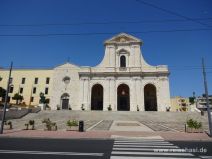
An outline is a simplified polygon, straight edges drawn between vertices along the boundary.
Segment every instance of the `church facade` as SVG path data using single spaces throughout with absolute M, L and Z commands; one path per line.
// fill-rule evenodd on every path
M 49 105 L 52 110 L 60 109 L 83 110 L 95 110 L 106 111 L 110 110 L 115 111 L 165 111 L 170 106 L 169 75 L 168 67 L 166 65 L 152 66 L 146 63 L 142 55 L 141 48 L 143 43 L 140 39 L 125 33 L 121 33 L 104 42 L 105 48 L 105 54 L 101 63 L 94 67 L 89 67 L 79 66 L 69 63 L 64 64 L 47 71 L 48 77 L 44 77 L 44 74 L 41 73 L 42 79 L 49 78 L 50 82 L 48 85 L 49 89 L 48 99 L 49 97 Z M 26 90 L 24 99 L 27 99 L 29 95 L 31 100 L 33 88 L 29 88 L 27 96 Z M 39 87 L 40 92 L 47 88 L 47 87 L 44 81 Z M 39 76 L 35 72 L 29 76 L 32 78 Z M 14 69 L 13 78 L 15 80 L 16 69 L 15 71 Z M 34 101 L 34 105 L 39 104 Z M 0 70 L 1 74 L 4 70 Z M 21 72 L 17 75 L 21 76 Z M 25 72 L 22 76 L 26 76 Z M 35 87 L 33 83 L 32 87 Z M 1 81 L 0 86 L 1 88 Z
M 151 66 L 145 62 L 141 51 L 142 41 L 139 39 L 128 34 L 122 33 L 104 42 L 105 48 L 105 54 L 101 63 L 95 67 L 81 67 L 68 63 L 55 68 L 53 75 L 53 84 L 51 102 L 51 107 L 55 110 L 58 106 L 62 109 L 67 109 L 70 107 L 74 110 L 84 109 L 87 110 L 102 110 L 125 111 L 165 111 L 170 105 L 170 100 L 169 81 L 168 77 L 169 73 L 167 66 L 162 65 L 158 66 Z

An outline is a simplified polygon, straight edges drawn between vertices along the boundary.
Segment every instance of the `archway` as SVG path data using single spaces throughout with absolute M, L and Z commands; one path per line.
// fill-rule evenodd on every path
M 69 94 L 68 93 L 64 93 L 61 97 L 62 110 L 63 109 L 69 109 Z
M 103 110 L 103 89 L 102 85 L 98 84 L 96 84 L 92 87 L 91 100 L 91 110 Z
M 156 91 L 156 87 L 152 84 L 147 84 L 144 88 L 144 99 L 145 107 L 145 111 L 157 111 L 157 100 Z
M 129 111 L 130 109 L 130 91 L 128 85 L 124 84 L 122 84 L 118 86 L 117 91 L 117 110 L 120 111 Z

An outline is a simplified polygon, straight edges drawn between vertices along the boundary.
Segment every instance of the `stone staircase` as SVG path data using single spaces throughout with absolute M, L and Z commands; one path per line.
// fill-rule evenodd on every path
M 131 112 L 121 111 L 117 112 L 103 111 L 82 111 L 60 110 L 56 110 L 54 111 L 41 111 L 38 113 L 31 113 L 27 115 L 20 119 L 15 119 L 11 120 L 13 124 L 14 129 L 23 129 L 25 128 L 24 124 L 31 120 L 35 120 L 35 125 L 36 129 L 43 129 L 44 127 L 42 123 L 42 119 L 48 118 L 52 121 L 57 123 L 58 129 L 62 130 L 66 130 L 66 121 L 70 119 L 83 120 L 85 124 L 85 129 L 92 130 L 109 130 L 111 124 L 115 121 L 137 121 L 147 126 L 156 131 L 184 131 L 185 127 L 185 123 L 187 119 L 192 118 L 202 122 L 204 130 L 208 130 L 207 119 L 207 113 L 205 116 L 201 116 L 200 113 L 194 112 Z

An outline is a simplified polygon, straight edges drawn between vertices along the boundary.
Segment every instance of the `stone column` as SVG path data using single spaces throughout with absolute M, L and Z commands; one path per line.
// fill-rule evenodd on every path
M 116 111 L 117 110 L 116 105 L 117 102 L 116 97 L 117 92 L 116 91 L 115 81 L 115 77 L 110 77 L 110 78 L 109 82 L 110 80 L 109 87 L 110 92 L 109 95 L 110 93 L 109 104 L 110 104 L 113 111 Z
M 144 77 L 141 77 L 140 84 L 140 92 L 141 92 L 140 96 L 141 94 L 140 98 L 140 102 L 141 104 L 140 103 L 141 111 L 145 111 L 145 107 L 144 98 L 144 82 L 143 81 Z
M 87 77 L 83 77 L 85 78 L 82 78 L 82 98 L 83 96 L 82 100 L 83 98 L 82 103 L 84 106 L 85 110 L 89 110 L 90 109 L 89 106 L 89 93 L 90 89 L 89 88 L 89 81 Z M 80 110 L 81 108 L 82 104 L 81 106 L 80 104 Z
M 139 77 L 138 76 L 135 80 L 136 95 L 136 112 L 137 110 L 137 105 L 139 107 L 139 111 L 143 111 L 143 106 L 142 102 L 143 96 L 143 92 L 141 92 L 141 78 Z

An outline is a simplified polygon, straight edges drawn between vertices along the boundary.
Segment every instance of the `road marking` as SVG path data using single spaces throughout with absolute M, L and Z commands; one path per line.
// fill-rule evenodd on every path
M 76 152 L 58 152 L 42 151 L 28 151 L 12 150 L 0 150 L 0 153 L 4 153 L 9 154 L 13 153 L 14 154 L 28 154 L 43 155 L 61 155 L 76 156 L 102 156 L 105 154 L 103 153 L 92 153 Z
M 135 147 L 140 148 L 138 147 L 143 148 L 145 147 L 150 148 L 148 147 L 157 148 L 180 148 L 178 146 L 174 146 L 160 145 L 154 146 L 156 145 L 131 145 L 133 146 L 126 145 L 117 145 L 117 144 L 113 146 L 114 148 L 119 147 Z
M 152 139 L 134 140 L 126 139 L 128 140 L 115 140 L 114 142 L 113 149 L 111 153 L 111 157 L 110 159 L 156 159 L 162 159 L 166 158 L 173 159 L 182 159 L 189 159 L 197 157 L 195 156 L 191 153 L 182 151 L 179 147 L 167 141 L 163 140 Z
M 104 120 L 102 120 L 98 122 L 87 129 L 86 130 L 86 131 L 90 131 L 91 130 L 103 121 Z
M 147 143 L 154 143 L 152 144 L 157 143 L 155 144 L 159 143 L 157 144 L 162 143 L 160 144 L 166 143 L 170 143 L 166 141 L 114 141 L 114 143 L 120 143 L 118 144 L 127 143 L 142 143 L 140 142 Z
M 166 146 L 170 145 L 174 145 L 171 143 L 119 143 L 117 144 L 124 145 L 168 145 Z
M 178 153 L 170 152 L 172 153 L 162 152 L 134 152 L 130 151 L 132 152 L 128 151 L 114 151 L 110 154 L 119 155 L 154 155 L 169 156 L 194 156 L 193 154 L 187 153 Z
M 199 156 L 200 158 L 205 159 L 211 159 L 212 157 L 212 156 Z
M 144 140 L 149 140 L 153 139 L 158 140 L 162 140 L 164 139 L 160 136 L 154 136 L 140 137 L 132 137 L 126 136 L 112 135 L 111 138 L 114 138 L 118 140 L 122 140 L 125 139 L 123 140 L 127 139 L 131 139 L 130 140 L 132 139 L 139 140 L 137 139 L 141 140 L 139 139 Z
M 154 152 L 154 149 L 150 148 L 128 148 L 130 147 L 126 148 L 119 148 L 116 147 L 112 149 L 115 150 L 119 150 L 117 151 L 124 150 L 129 150 L 132 151 L 130 150 L 135 151 L 149 151 Z M 157 150 L 161 149 L 159 150 L 167 150 L 167 147 L 166 149 L 162 148 L 156 148 Z M 177 148 L 171 148 L 177 150 L 179 149 Z
M 113 142 L 166 142 L 168 141 L 162 140 L 151 140 L 147 139 L 149 140 L 116 140 Z
M 142 156 L 144 157 L 138 156 L 140 157 L 136 156 L 111 156 L 111 158 L 109 159 L 164 159 L 165 158 L 170 159 L 198 159 L 200 158 L 195 158 L 191 157 L 191 158 L 190 157 L 184 158 L 180 158 L 176 157 L 178 158 L 174 157 L 165 156 L 161 157 L 156 157 Z

